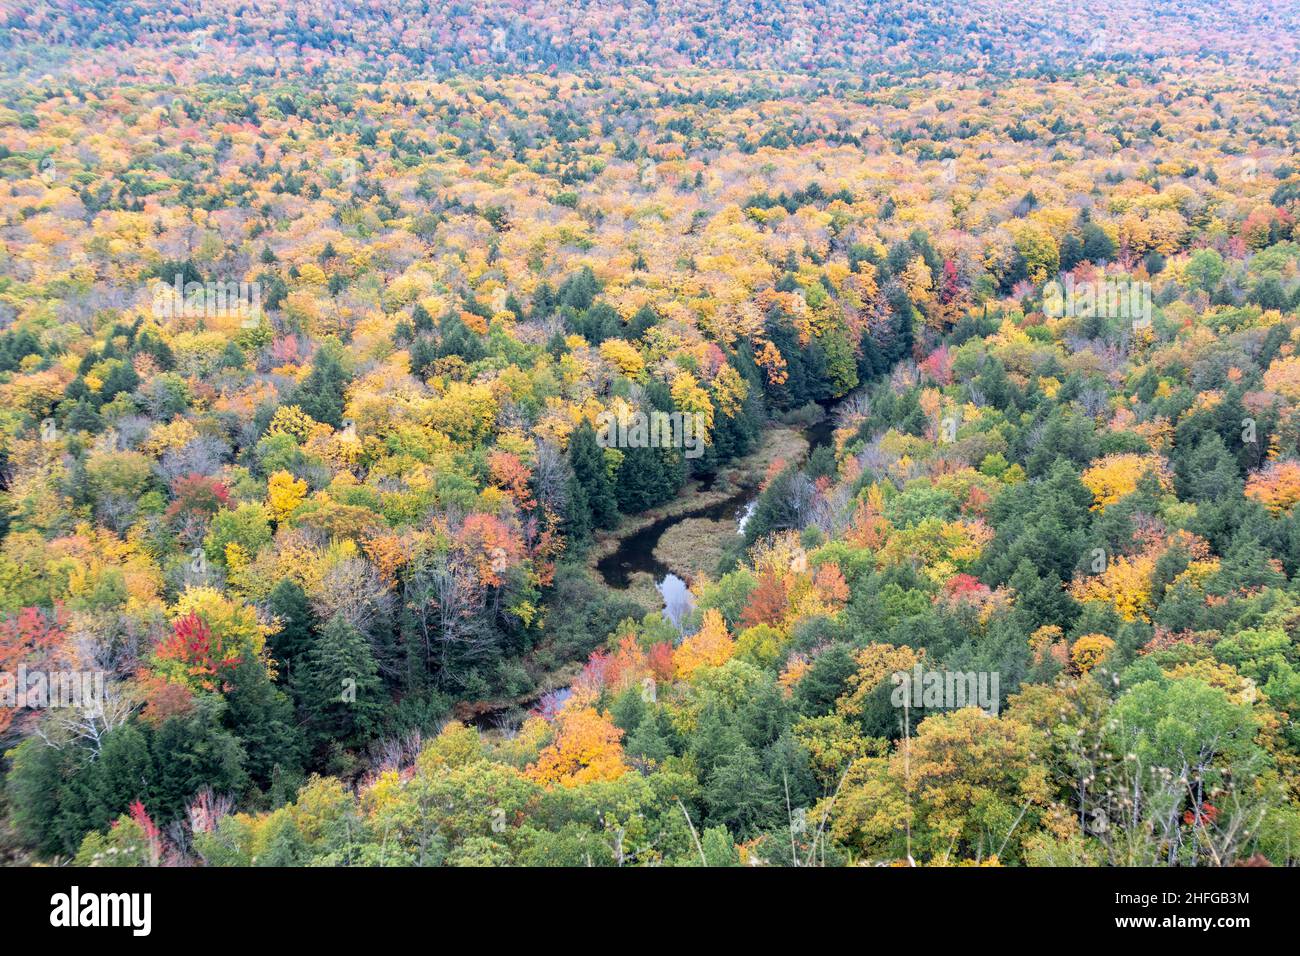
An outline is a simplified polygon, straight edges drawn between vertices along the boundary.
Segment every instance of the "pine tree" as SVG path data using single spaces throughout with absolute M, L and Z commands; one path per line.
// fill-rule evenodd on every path
M 293 708 L 287 696 L 270 681 L 261 662 L 250 659 L 239 664 L 233 675 L 232 688 L 227 695 L 229 723 L 234 733 L 239 737 L 247 755 L 246 768 L 254 784 L 263 789 L 269 787 L 276 773 L 295 775 L 300 767 L 299 739 L 296 733 Z
M 177 819 L 184 813 L 190 799 L 203 787 L 209 786 L 216 792 L 242 793 L 250 781 L 244 768 L 246 754 L 238 740 L 222 726 L 226 709 L 226 702 L 215 693 L 196 696 L 194 710 L 187 715 L 168 718 L 154 733 L 151 747 L 155 773 L 150 779 L 150 795 L 143 801 L 158 821 Z
M 593 521 L 597 527 L 608 529 L 615 527 L 618 522 L 618 502 L 615 496 L 613 485 L 606 471 L 604 453 L 598 442 L 594 429 L 587 423 L 574 432 L 570 439 L 569 456 L 576 480 L 582 487 L 587 497 Z
M 325 627 L 308 656 L 308 671 L 303 702 L 320 742 L 345 740 L 366 735 L 377 729 L 383 711 L 382 688 L 373 652 L 364 635 L 340 614 L 336 614 Z
M 148 781 L 155 775 L 147 737 L 134 724 L 127 724 L 115 729 L 106 736 L 98 757 L 90 766 L 86 788 L 88 799 L 88 825 L 101 830 L 128 808 L 131 803 L 147 796 Z
M 615 491 L 619 509 L 628 514 L 635 514 L 671 499 L 680 486 L 678 462 L 671 460 L 671 451 L 646 447 L 623 448 L 623 458 L 618 471 Z
M 916 310 L 905 290 L 899 285 L 888 297 L 888 303 L 894 316 L 894 334 L 887 357 L 887 365 L 911 357 L 915 340 L 915 332 Z
M 1115 257 L 1116 248 L 1114 243 L 1102 228 L 1090 222 L 1083 226 L 1082 230 L 1083 258 L 1094 263 L 1099 263 L 1111 260 Z
M 294 402 L 316 421 L 326 423 L 336 428 L 341 427 L 343 410 L 343 392 L 350 379 L 340 360 L 341 347 L 333 342 L 328 342 L 317 351 L 312 370 L 295 392 Z
M 293 670 L 305 663 L 305 655 L 310 647 L 316 627 L 316 619 L 304 590 L 294 579 L 286 577 L 280 580 L 272 590 L 268 598 L 269 611 L 279 622 L 279 630 L 270 637 L 272 659 L 276 662 L 277 683 L 292 685 Z
M 583 485 L 574 476 L 570 476 L 566 485 L 566 498 L 563 531 L 569 551 L 579 552 L 590 542 L 592 527 L 592 515 L 590 503 Z
M 709 821 L 724 825 L 743 839 L 750 838 L 775 821 L 775 809 L 781 805 L 775 788 L 764 773 L 760 761 L 752 749 L 744 743 L 722 757 L 708 778 L 704 792 L 704 799 L 709 811 Z

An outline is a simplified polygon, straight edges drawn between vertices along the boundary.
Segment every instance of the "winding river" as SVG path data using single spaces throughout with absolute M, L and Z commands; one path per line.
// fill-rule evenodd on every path
M 652 576 L 663 604 L 662 611 L 675 626 L 694 608 L 694 597 L 689 590 L 684 569 L 675 569 L 657 558 L 654 553 L 663 535 L 681 522 L 692 519 L 719 521 L 731 518 L 740 534 L 758 499 L 759 488 L 751 486 L 742 489 L 722 500 L 659 519 L 621 539 L 616 549 L 596 562 L 597 573 L 607 586 L 621 590 L 629 588 L 633 574 L 644 572 Z M 525 712 L 553 709 L 559 706 L 570 692 L 562 687 L 547 693 L 533 693 L 511 701 L 485 701 L 461 705 L 456 717 L 474 724 L 481 730 L 494 732 L 517 727 Z M 799 431 L 807 443 L 807 453 L 831 443 L 834 429 L 833 409 L 827 407 L 827 412 L 820 421 Z M 708 479 L 696 484 L 696 489 L 709 490 L 713 482 Z
M 616 550 L 601 558 L 596 565 L 600 577 L 610 588 L 625 589 L 630 585 L 632 575 L 641 572 L 651 574 L 657 582 L 656 586 L 665 599 L 666 609 L 671 610 L 673 601 L 687 587 L 682 579 L 683 569 L 671 567 L 656 557 L 655 551 L 663 535 L 671 528 L 688 519 L 720 521 L 730 516 L 735 520 L 737 533 L 743 532 L 745 522 L 752 513 L 760 492 L 757 487 L 741 489 L 726 499 L 688 511 L 667 516 L 631 533 L 621 540 Z M 834 411 L 827 407 L 820 421 L 800 430 L 808 445 L 808 453 L 831 443 L 834 429 Z

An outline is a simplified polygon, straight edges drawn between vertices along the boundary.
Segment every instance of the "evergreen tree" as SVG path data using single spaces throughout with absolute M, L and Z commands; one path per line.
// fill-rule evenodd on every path
M 86 824 L 89 828 L 103 829 L 129 808 L 131 802 L 148 799 L 150 782 L 154 777 L 155 769 L 147 735 L 136 724 L 128 723 L 113 730 L 104 738 L 98 758 L 87 767 L 86 791 L 88 799 L 88 813 Z
M 629 340 L 637 339 L 658 322 L 658 317 L 654 310 L 648 305 L 643 305 L 633 316 L 625 328 L 624 335 Z
M 265 790 L 277 775 L 296 776 L 300 766 L 299 740 L 296 729 L 292 704 L 286 694 L 271 682 L 262 663 L 256 660 L 245 660 L 235 668 L 227 696 L 229 725 L 241 742 L 247 756 L 245 767 L 253 783 Z
M 184 814 L 192 798 L 204 787 L 211 787 L 215 792 L 241 794 L 250 781 L 244 767 L 246 755 L 238 740 L 223 727 L 226 705 L 222 698 L 213 694 L 196 695 L 194 709 L 187 714 L 168 718 L 154 732 L 151 744 L 154 771 L 149 798 L 143 801 L 158 822 L 178 819 Z
M 1112 260 L 1116 252 L 1115 244 L 1103 229 L 1091 221 L 1083 226 L 1081 231 L 1083 256 L 1085 260 L 1098 264 Z
M 293 402 L 314 419 L 338 428 L 342 425 L 344 390 L 350 380 L 350 376 L 344 368 L 340 357 L 342 350 L 337 342 L 328 341 L 316 352 L 311 372 L 294 393 Z
M 1065 273 L 1071 270 L 1086 258 L 1083 240 L 1080 236 L 1070 232 L 1063 239 L 1060 248 L 1060 270 Z
M 599 290 L 596 278 L 590 267 L 584 266 L 581 270 L 568 278 L 562 284 L 558 292 L 559 305 L 581 312 L 590 308 L 595 296 Z
M 278 683 L 293 686 L 294 669 L 305 663 L 305 656 L 311 645 L 316 627 L 316 618 L 305 591 L 292 577 L 286 577 L 281 579 L 271 591 L 267 600 L 268 608 L 271 614 L 279 623 L 279 630 L 270 636 L 270 653 L 276 664 L 276 679 Z
M 1197 502 L 1205 502 L 1228 498 L 1235 499 L 1240 498 L 1243 485 L 1236 460 L 1217 433 L 1209 432 L 1202 435 L 1191 454 L 1178 454 L 1175 459 L 1176 488 L 1180 498 Z
M 621 450 L 623 456 L 616 475 L 615 494 L 619 509 L 626 514 L 635 514 L 671 500 L 680 488 L 682 471 L 680 464 L 684 459 L 671 449 L 659 449 L 647 447 L 629 447 Z
M 857 664 L 847 647 L 842 644 L 835 644 L 817 656 L 795 689 L 794 704 L 798 711 L 806 715 L 818 715 L 833 709 L 835 700 L 844 692 L 848 680 L 857 670 Z
M 571 434 L 569 450 L 569 459 L 576 480 L 585 493 L 594 523 L 597 527 L 608 529 L 616 527 L 618 522 L 618 501 L 606 468 L 604 452 L 599 443 L 594 429 L 589 424 L 585 423 Z
M 763 771 L 762 764 L 752 748 L 743 743 L 720 759 L 706 781 L 704 796 L 711 822 L 728 828 L 743 840 L 751 838 L 776 821 L 779 808 L 784 806 L 782 797 Z
M 915 340 L 915 324 L 917 320 L 916 310 L 903 287 L 896 284 L 886 298 L 893 317 L 893 336 L 885 355 L 887 366 L 892 366 L 895 362 L 912 357 Z
M 584 552 L 591 539 L 592 529 L 592 515 L 591 506 L 584 487 L 572 474 L 566 481 L 565 508 L 562 529 L 569 550 L 579 553 Z
M 314 729 L 318 743 L 349 741 L 377 731 L 384 708 L 383 692 L 373 651 L 364 635 L 340 614 L 336 614 L 326 625 L 308 656 L 307 690 L 303 702 Z
M 417 302 L 412 309 L 411 323 L 416 333 L 425 333 L 432 332 L 434 328 L 432 317 L 426 308 L 421 304 Z

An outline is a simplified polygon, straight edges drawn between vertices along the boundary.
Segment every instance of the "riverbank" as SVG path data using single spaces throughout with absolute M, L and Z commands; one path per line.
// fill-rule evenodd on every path
M 777 425 L 765 429 L 759 448 L 721 470 L 710 483 L 691 480 L 671 502 L 633 517 L 625 518 L 617 530 L 598 533 L 588 556 L 589 568 L 605 583 L 653 612 L 663 606 L 655 583 L 670 571 L 689 582 L 701 573 L 711 574 L 726 546 L 736 539 L 738 511 L 757 494 L 760 485 L 774 461 L 801 461 L 809 450 L 809 440 L 799 428 Z
M 690 480 L 672 501 L 633 517 L 625 517 L 617 530 L 597 533 L 588 554 L 588 567 L 599 581 L 642 606 L 647 613 L 662 610 L 665 602 L 656 585 L 671 573 L 691 584 L 700 574 L 713 574 L 725 548 L 738 538 L 738 516 L 759 494 L 759 488 L 774 462 L 802 461 L 827 428 L 822 422 L 806 427 L 776 424 L 765 429 L 758 449 L 733 462 L 708 481 Z M 483 733 L 496 734 L 514 726 L 548 694 L 568 688 L 582 670 L 584 662 L 574 661 L 541 676 L 535 689 L 513 699 L 497 699 L 458 703 L 453 715 L 458 720 L 476 725 Z
M 516 729 L 527 714 L 535 708 L 549 694 L 567 691 L 582 672 L 586 661 L 571 661 L 557 669 L 543 674 L 538 681 L 536 688 L 514 698 L 508 698 L 458 702 L 453 709 L 452 716 L 459 722 L 476 725 L 483 733 L 497 733 Z

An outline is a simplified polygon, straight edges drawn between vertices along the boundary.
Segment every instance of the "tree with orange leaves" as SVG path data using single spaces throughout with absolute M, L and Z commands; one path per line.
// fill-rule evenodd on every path
M 749 599 L 741 614 L 741 622 L 745 629 L 760 624 L 779 625 L 788 606 L 789 594 L 785 580 L 772 569 L 768 568 L 761 573 L 757 585 L 750 594 Z
M 725 621 L 717 609 L 706 610 L 700 630 L 684 640 L 674 653 L 674 663 L 679 677 L 688 678 L 700 668 L 706 666 L 717 667 L 729 660 L 735 650 L 735 644 L 728 632 Z
M 785 383 L 788 378 L 787 364 L 783 356 L 771 341 L 764 340 L 755 357 L 755 362 L 765 371 L 768 383 L 774 386 L 779 386 Z
M 493 484 L 509 493 L 522 510 L 531 510 L 535 504 L 528 485 L 532 477 L 530 469 L 513 453 L 497 449 L 488 454 L 488 467 Z
M 647 653 L 647 665 L 654 679 L 661 683 L 666 683 L 672 680 L 675 673 L 674 656 L 674 649 L 669 642 L 660 642 L 653 645 Z
M 878 550 L 885 544 L 892 526 L 889 521 L 883 514 L 883 495 L 878 485 L 873 484 L 868 490 L 865 501 L 860 501 L 856 508 L 849 528 L 844 535 L 845 540 L 858 547 L 866 548 L 873 551 Z
M 553 741 L 541 751 L 536 762 L 527 768 L 525 775 L 543 784 L 573 787 L 593 782 L 617 780 L 629 769 L 623 758 L 621 743 L 623 732 L 606 717 L 594 709 L 571 700 L 555 717 Z
M 1300 499 L 1300 462 L 1292 460 L 1273 461 L 1263 469 L 1251 475 L 1245 487 L 1245 496 L 1264 504 L 1273 515 L 1282 514 L 1290 510 Z
M 650 673 L 645 653 L 637 642 L 636 635 L 628 633 L 622 636 L 614 652 L 599 649 L 593 652 L 574 686 L 576 690 L 584 690 L 594 693 L 608 691 L 616 693 L 643 680 Z
M 397 534 L 375 534 L 364 542 L 364 551 L 374 565 L 382 581 L 390 587 L 396 585 L 400 571 L 410 562 L 412 556 L 409 540 Z
M 848 586 L 838 564 L 834 562 L 827 562 L 818 566 L 813 578 L 813 586 L 821 600 L 830 606 L 841 605 L 848 601 L 850 594 Z
M 466 518 L 457 537 L 458 543 L 474 563 L 481 585 L 499 588 L 504 582 L 504 573 L 513 565 L 518 563 L 525 555 L 522 539 L 497 517 L 486 513 L 476 512 Z

